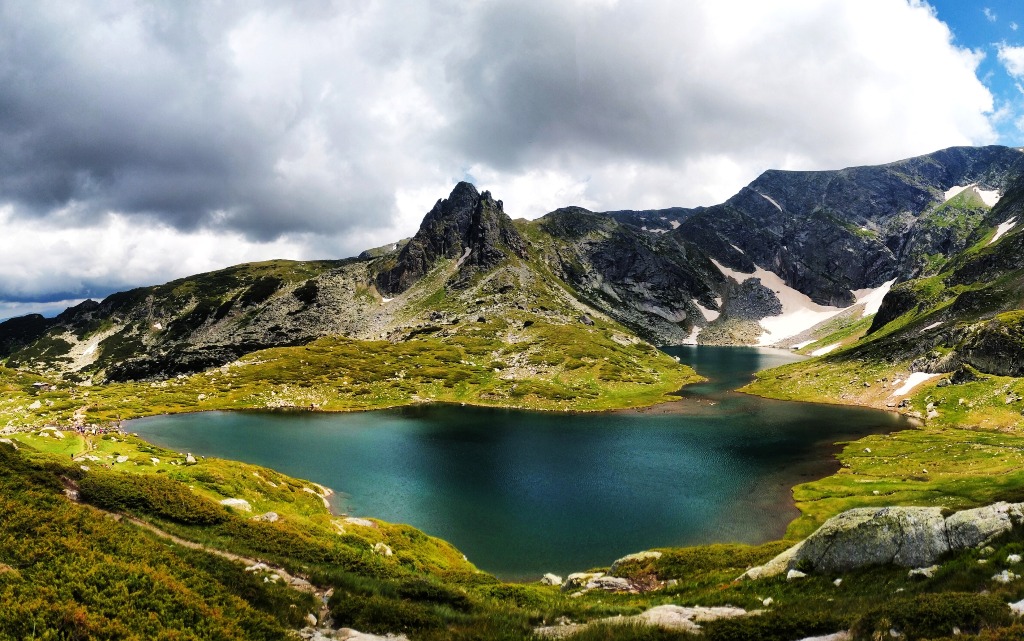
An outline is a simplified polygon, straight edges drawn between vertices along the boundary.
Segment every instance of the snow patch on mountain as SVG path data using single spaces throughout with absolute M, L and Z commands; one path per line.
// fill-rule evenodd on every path
M 894 284 L 896 279 L 892 279 L 875 288 L 855 290 L 852 292 L 856 299 L 856 304 L 862 304 L 866 306 L 861 315 L 862 318 L 867 316 L 876 314 L 880 307 L 884 298 Z
M 839 313 L 843 308 L 819 305 L 811 300 L 808 296 L 789 286 L 777 274 L 756 266 L 753 274 L 747 274 L 729 269 L 717 261 L 711 260 L 721 272 L 741 283 L 751 278 L 759 278 L 762 284 L 774 292 L 780 301 L 783 310 L 780 315 L 766 317 L 758 321 L 765 332 L 759 339 L 759 345 L 768 346 L 796 335 Z
M 783 209 L 779 204 L 779 203 L 769 196 L 768 195 L 758 192 L 756 192 L 773 205 L 782 213 Z
M 786 284 L 780 276 L 755 265 L 755 273 L 747 274 L 730 269 L 713 259 L 712 260 L 716 267 L 725 275 L 741 283 L 751 278 L 759 278 L 764 286 L 772 290 L 779 299 L 783 309 L 782 314 L 762 318 L 759 323 L 765 332 L 760 338 L 758 344 L 762 346 L 772 345 L 797 335 L 831 318 L 847 308 L 820 305 L 811 300 L 808 296 Z M 855 305 L 865 305 L 861 317 L 876 314 L 881 305 L 882 301 L 895 282 L 895 278 L 877 287 L 852 291 L 855 297 Z
M 940 374 L 931 374 L 920 372 L 913 372 L 906 380 L 901 387 L 893 392 L 893 396 L 902 396 L 907 394 L 920 384 L 935 377 L 940 376 Z
M 841 343 L 835 343 L 812 351 L 810 356 L 819 356 L 824 355 L 831 352 L 840 347 Z
M 997 227 L 996 233 L 993 237 L 986 245 L 991 245 L 998 241 L 1003 236 L 1014 228 L 1017 223 L 1017 218 L 1013 217 Z
M 995 190 L 989 190 L 975 189 L 985 204 L 991 207 L 995 206 L 1001 198 L 1001 194 Z
M 964 186 L 955 186 L 944 192 L 944 201 L 948 201 L 959 194 L 968 189 L 973 189 L 988 207 L 994 207 L 999 201 L 1001 194 L 996 190 L 985 190 L 978 188 L 976 183 Z
M 715 320 L 720 316 L 720 312 L 717 310 L 706 308 L 699 304 L 695 303 L 696 305 L 703 315 L 706 321 L 711 322 Z
M 956 186 L 952 187 L 944 192 L 944 202 L 948 201 L 968 188 L 973 185 L 966 185 L 962 186 Z

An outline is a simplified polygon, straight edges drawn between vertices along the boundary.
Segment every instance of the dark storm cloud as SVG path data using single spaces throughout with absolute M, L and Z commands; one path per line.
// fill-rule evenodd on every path
M 309 114 L 312 85 L 283 98 L 291 108 L 272 115 L 251 113 L 226 38 L 251 15 L 244 10 L 215 12 L 212 3 L 129 4 L 11 3 L 0 6 L 0 166 L 0 199 L 17 204 L 19 214 L 45 216 L 75 202 L 77 217 L 99 217 L 110 211 L 150 215 L 183 230 L 214 224 L 242 230 L 260 239 L 287 232 L 332 230 L 345 221 L 345 209 L 387 208 L 393 195 L 367 180 L 363 193 L 323 194 L 325 185 L 295 185 L 275 171 L 295 131 Z M 287 20 L 314 20 L 325 3 L 312 3 L 289 14 Z M 344 130 L 331 133 L 343 139 Z

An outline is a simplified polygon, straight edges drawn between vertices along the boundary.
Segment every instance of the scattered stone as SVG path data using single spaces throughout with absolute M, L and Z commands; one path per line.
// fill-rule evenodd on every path
M 562 577 L 549 573 L 547 573 L 542 577 L 540 582 L 544 585 L 559 586 L 562 584 Z
M 252 508 L 248 501 L 244 499 L 234 498 L 228 498 L 220 501 L 220 504 L 229 507 L 248 512 L 252 512 Z
M 128 461 L 129 457 L 125 455 L 121 455 L 116 457 L 115 462 L 118 463 L 124 463 Z
M 190 465 L 198 463 L 194 456 L 190 453 L 188 453 L 186 457 L 186 464 Z
M 275 512 L 271 511 L 251 518 L 254 521 L 267 522 L 271 523 L 279 521 L 279 515 Z
M 569 575 L 562 584 L 561 589 L 562 591 L 567 592 L 583 588 L 591 581 L 605 575 L 602 573 L 574 573 Z
M 309 624 L 311 626 L 316 626 L 318 622 L 317 617 L 311 613 L 307 613 L 305 619 Z
M 841 631 L 832 634 L 805 638 L 799 641 L 850 641 L 853 639 L 852 634 L 848 631 Z
M 1020 576 L 1008 570 L 1003 570 L 1002 572 L 997 574 L 992 577 L 992 580 L 1003 584 L 1007 584 L 1020 579 Z
M 269 571 L 270 567 L 264 563 L 260 562 L 253 565 L 245 567 L 245 572 Z
M 808 575 L 801 571 L 794 569 L 790 569 L 786 576 L 787 581 L 804 578 Z
M 31 404 L 29 405 L 29 409 L 32 410 L 40 409 L 42 406 L 41 402 L 38 399 Z
M 635 618 L 644 623 L 669 629 L 695 632 L 700 630 L 699 623 L 721 619 L 748 615 L 746 611 L 740 608 L 730 607 L 684 607 L 673 605 L 660 605 L 652 608 L 640 614 Z
M 398 635 L 390 634 L 382 636 L 359 632 L 349 628 L 342 628 L 335 634 L 334 639 L 341 641 L 409 641 L 405 635 Z
M 773 602 L 773 598 L 769 597 L 766 598 L 762 600 L 762 604 L 765 608 L 766 607 L 770 606 Z
M 160 461 L 160 459 L 155 457 L 151 457 L 150 460 L 151 461 L 153 465 L 159 465 Z
M 610 574 L 615 574 L 622 565 L 635 561 L 640 561 L 652 559 L 658 559 L 662 557 L 662 552 L 654 551 L 643 551 L 624 556 L 613 563 L 609 571 Z
M 1020 563 L 1022 559 L 1022 556 L 1018 554 L 1011 554 L 1007 556 L 1006 563 L 1012 565 Z
M 377 526 L 374 522 L 367 519 L 360 518 L 356 517 L 349 517 L 344 519 L 344 523 L 357 526 L 376 528 Z
M 389 557 L 393 556 L 393 550 L 389 546 L 382 542 L 378 542 L 374 544 L 373 549 L 374 552 L 381 555 L 385 557 Z
M 600 576 L 588 581 L 584 588 L 588 590 L 597 589 L 612 592 L 629 592 L 634 591 L 633 587 L 627 579 L 609 576 Z
M 931 565 L 933 566 L 911 569 L 908 573 L 908 578 L 922 577 L 928 579 L 933 578 L 939 567 L 938 565 Z
M 843 580 L 842 578 L 838 578 L 834 580 L 833 583 L 836 587 L 838 587 L 842 584 Z
M 1008 604 L 1011 611 L 1015 616 L 1024 616 L 1024 600 L 1022 600 L 1017 602 Z

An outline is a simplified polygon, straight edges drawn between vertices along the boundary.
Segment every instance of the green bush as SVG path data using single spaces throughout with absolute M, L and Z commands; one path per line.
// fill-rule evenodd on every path
M 709 641 L 747 641 L 755 639 L 759 641 L 790 641 L 797 639 L 834 633 L 848 628 L 848 622 L 831 613 L 813 613 L 787 614 L 775 612 L 771 612 L 758 616 L 749 616 L 713 621 L 702 624 L 705 639 Z
M 81 499 L 91 504 L 114 511 L 123 511 L 154 516 L 187 525 L 215 525 L 227 520 L 230 516 L 224 508 L 196 494 L 180 483 L 161 476 L 124 473 L 90 473 L 81 480 L 79 486 Z
M 899 632 L 909 641 L 947 636 L 951 635 L 954 627 L 965 633 L 976 633 L 986 628 L 1008 625 L 1011 621 L 1010 612 L 1005 603 L 993 595 L 951 592 L 936 594 L 924 594 L 895 599 L 861 617 L 852 628 L 856 638 L 871 638 L 876 631 L 887 634 L 891 628 Z

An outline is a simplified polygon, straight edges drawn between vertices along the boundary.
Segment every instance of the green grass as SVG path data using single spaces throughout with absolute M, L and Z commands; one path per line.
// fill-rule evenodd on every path
M 664 401 L 685 384 L 699 380 L 695 373 L 643 342 L 618 343 L 604 327 L 572 327 L 539 321 L 518 331 L 523 341 L 510 344 L 494 338 L 497 321 L 465 328 L 453 336 L 417 338 L 397 343 L 325 337 L 306 346 L 267 349 L 245 356 L 236 363 L 191 376 L 152 383 L 118 383 L 85 387 L 63 384 L 53 391 L 36 392 L 30 384 L 42 378 L 7 369 L 0 369 L 0 382 L 9 390 L 0 400 L 0 424 L 19 425 L 69 424 L 80 411 L 88 422 L 105 423 L 147 415 L 201 410 L 295 408 L 329 411 L 367 410 L 425 402 L 451 402 L 548 410 L 594 411 L 648 405 Z

